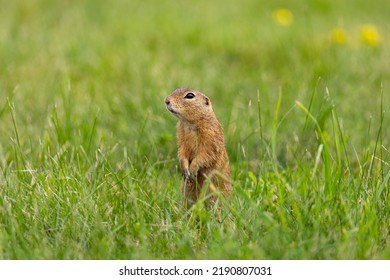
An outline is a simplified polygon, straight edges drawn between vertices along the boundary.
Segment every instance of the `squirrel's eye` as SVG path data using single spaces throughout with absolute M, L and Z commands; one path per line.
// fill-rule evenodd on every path
M 196 96 L 194 94 L 190 92 L 191 93 L 187 93 L 185 97 L 187 99 L 192 99 Z

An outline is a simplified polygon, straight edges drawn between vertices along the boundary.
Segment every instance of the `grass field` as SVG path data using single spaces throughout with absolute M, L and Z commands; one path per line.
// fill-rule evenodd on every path
M 338 0 L 292 1 L 214 1 L 105 1 L 1 1 L 0 26 L 0 259 L 390 259 L 390 135 L 389 131 L 390 77 L 389 1 Z M 165 108 L 164 98 L 177 87 L 193 87 L 210 95 L 216 113 L 223 126 L 232 169 L 233 197 L 221 202 L 226 208 L 222 223 L 200 202 L 186 214 L 181 206 L 180 175 L 176 153 L 176 121 Z

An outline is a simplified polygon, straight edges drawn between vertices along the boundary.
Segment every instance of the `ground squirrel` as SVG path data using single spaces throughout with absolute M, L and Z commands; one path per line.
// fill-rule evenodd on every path
M 201 192 L 204 185 L 209 182 L 208 192 L 209 194 L 212 185 L 223 194 L 227 195 L 231 189 L 230 176 L 230 168 L 229 161 L 225 147 L 223 130 L 214 113 L 212 107 L 210 100 L 207 96 L 197 90 L 186 88 L 178 88 L 170 95 L 166 97 L 165 102 L 167 108 L 173 115 L 179 119 L 177 131 L 178 149 L 178 155 L 183 176 L 181 188 L 184 202 L 187 207 L 191 207 L 197 200 Z M 211 195 L 211 203 L 213 204 L 216 198 L 215 195 Z

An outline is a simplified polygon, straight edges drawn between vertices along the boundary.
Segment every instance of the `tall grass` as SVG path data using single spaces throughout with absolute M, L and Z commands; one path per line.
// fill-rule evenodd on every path
M 263 3 L 257 1 L 245 0 L 238 7 L 234 1 L 199 1 L 191 5 L 175 1 L 144 3 L 140 1 L 89 1 L 55 2 L 36 0 L 4 2 L 0 11 L 0 222 L 0 259 L 325 259 L 390 259 L 390 192 L 388 113 L 389 46 L 386 1 L 380 1 L 381 10 L 360 1 L 299 1 Z M 223 207 L 221 223 L 214 210 L 207 208 L 201 201 L 189 210 L 181 208 L 180 175 L 177 157 L 175 120 L 164 108 L 163 98 L 178 86 L 193 86 L 209 95 L 217 115 L 223 125 L 232 169 L 233 195 L 219 200 Z M 379 45 L 369 45 L 360 39 L 360 27 L 368 22 L 374 25 L 381 36 Z M 271 14 L 280 7 L 289 9 L 295 18 L 290 26 L 279 26 Z M 336 26 L 344 29 L 348 39 L 343 45 L 330 40 L 329 35 Z

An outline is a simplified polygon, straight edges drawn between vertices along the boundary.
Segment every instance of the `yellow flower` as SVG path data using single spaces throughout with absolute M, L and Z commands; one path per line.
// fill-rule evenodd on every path
M 287 9 L 276 9 L 272 14 L 273 19 L 276 24 L 283 26 L 290 26 L 292 23 L 294 19 L 294 17 L 291 11 Z
M 379 32 L 375 26 L 374 25 L 366 24 L 368 25 L 363 25 L 360 30 L 360 37 L 362 42 L 370 46 L 372 46 L 374 47 L 379 45 L 380 41 L 380 36 Z
M 330 33 L 330 39 L 332 43 L 337 44 L 341 44 L 339 45 L 345 44 L 347 40 L 347 36 L 346 31 L 342 28 L 334 28 Z

